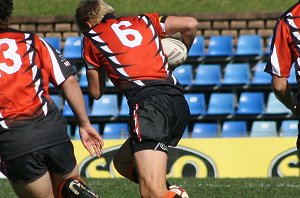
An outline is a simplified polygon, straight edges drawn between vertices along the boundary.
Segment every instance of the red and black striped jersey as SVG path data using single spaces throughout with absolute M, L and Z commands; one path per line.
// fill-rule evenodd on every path
M 300 54 L 300 3 L 297 3 L 285 12 L 281 16 L 278 20 L 275 27 L 273 37 L 272 36 L 271 53 L 268 62 L 265 68 L 265 72 L 282 77 L 289 77 L 293 64 L 295 63 L 295 67 L 296 75 L 299 76 Z
M 132 16 L 116 18 L 112 17 L 94 26 L 84 35 L 83 44 L 83 58 L 87 65 L 87 68 L 93 68 L 104 69 L 110 79 L 118 89 L 124 92 L 127 97 L 133 96 L 137 92 L 144 87 L 164 85 L 177 87 L 175 85 L 177 82 L 174 76 L 168 69 L 167 57 L 163 52 L 161 43 L 161 39 L 165 34 L 164 16 L 163 18 L 156 13 L 151 13 L 138 16 Z
M 8 128 L 9 124 L 16 120 L 27 120 L 42 115 L 47 115 L 49 102 L 52 103 L 48 91 L 49 83 L 51 83 L 55 86 L 57 86 L 64 82 L 66 78 L 75 73 L 75 72 L 71 65 L 60 53 L 50 46 L 41 38 L 35 34 L 28 33 L 10 29 L 5 32 L 0 33 L 0 126 L 4 128 Z

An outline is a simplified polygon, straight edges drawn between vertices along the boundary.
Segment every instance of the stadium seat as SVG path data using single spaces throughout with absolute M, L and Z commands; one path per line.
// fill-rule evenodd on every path
M 192 65 L 186 64 L 187 65 L 182 65 L 178 67 L 174 70 L 174 74 L 176 78 L 180 83 L 180 84 L 185 85 L 192 85 L 193 77 L 193 72 L 192 68 L 193 69 Z
M 235 107 L 236 101 L 235 94 L 233 93 L 212 93 L 210 96 L 208 105 L 207 114 L 207 115 L 211 115 L 220 114 L 218 115 L 227 114 L 234 114 L 235 112 Z
M 72 116 L 70 117 L 74 116 L 73 112 L 67 101 L 65 99 L 63 107 L 63 113 L 62 111 L 63 116 Z M 83 96 L 85 104 L 87 114 L 90 115 L 91 110 L 90 109 L 90 105 L 89 98 L 88 94 L 84 94 Z
M 248 136 L 247 131 L 247 125 L 246 121 L 224 121 L 222 126 L 221 133 L 221 137 L 246 137 Z
M 218 136 L 218 127 L 217 123 L 195 123 L 193 127 L 193 129 L 191 134 L 191 138 L 214 138 Z
M 67 101 L 65 99 L 63 107 L 62 115 L 65 116 L 70 117 L 68 116 L 73 117 L 74 117 L 73 111 L 72 110 Z
M 188 128 L 187 126 L 182 136 L 182 138 L 190 138 L 190 131 L 189 133 Z
M 265 109 L 264 104 L 264 93 L 262 92 L 242 92 L 240 96 L 236 113 L 239 114 L 263 114 Z
M 283 137 L 296 137 L 298 134 L 298 125 L 299 121 L 297 120 L 283 120 L 281 124 L 280 131 L 280 135 Z
M 119 139 L 126 138 L 128 137 L 129 129 L 128 124 L 126 123 L 106 123 L 104 126 L 102 138 L 103 136 L 103 139 Z
M 238 38 L 235 56 L 262 56 L 263 54 L 262 39 L 260 35 L 255 35 L 241 34 Z
M 81 88 L 87 88 L 88 86 L 88 82 L 86 74 L 86 70 L 83 66 L 82 68 L 79 72 L 80 75 L 79 80 L 79 84 Z
M 274 36 L 271 35 L 268 40 L 268 43 L 266 48 L 264 52 L 265 57 L 266 56 L 269 56 L 270 54 L 271 47 L 272 41 L 272 37 Z
M 58 51 L 61 52 L 62 48 L 61 50 L 61 39 L 60 37 L 56 37 L 52 36 L 54 37 L 45 37 L 43 38 L 44 40 Z
M 108 78 L 106 82 L 106 87 L 114 87 L 114 85 L 110 79 Z
M 277 99 L 274 93 L 275 92 L 270 92 L 268 95 L 266 107 L 266 109 L 265 113 L 268 114 L 291 114 L 291 111 Z
M 194 85 L 216 85 L 216 86 L 221 84 L 221 66 L 218 64 L 199 64 L 196 70 Z
M 206 54 L 206 57 L 221 57 L 221 56 L 225 57 L 229 57 L 233 55 L 233 37 L 228 35 L 220 35 L 218 36 L 211 36 L 208 45 L 208 50 Z
M 293 66 L 290 71 L 290 75 L 288 79 L 289 84 L 294 85 L 296 85 L 297 84 L 296 73 L 294 66 L 294 63 Z
M 264 72 L 264 69 L 266 65 L 266 62 L 259 62 L 255 65 L 254 70 L 254 75 L 251 82 L 252 85 L 270 85 L 272 77 L 269 73 Z
M 227 63 L 224 70 L 224 75 L 222 85 L 246 85 L 250 84 L 250 67 L 249 63 Z
M 92 107 L 91 114 L 91 116 L 116 116 L 119 114 L 118 103 L 118 98 L 117 94 L 105 94 L 98 100 L 94 100 Z
M 206 110 L 205 95 L 206 94 L 200 93 L 187 93 L 185 94 L 184 95 L 186 100 L 187 100 L 190 110 L 190 114 L 193 115 L 200 115 L 205 114 Z
M 191 47 L 189 52 L 188 57 L 201 57 L 205 55 L 205 48 L 204 37 L 202 36 L 197 36 L 194 40 L 194 41 Z
M 70 37 L 66 37 L 64 47 L 63 54 L 65 58 L 70 59 L 81 59 L 81 52 L 82 38 L 81 36 L 75 37 L 77 36 L 68 36 Z
M 276 121 L 254 121 L 252 124 L 251 130 L 250 133 L 250 137 L 277 137 L 277 126 Z
M 129 112 L 130 112 L 126 97 L 124 95 L 122 98 L 120 109 L 119 115 L 124 116 L 129 116 Z
M 50 95 L 54 103 L 55 103 L 59 110 L 63 109 L 62 108 L 62 99 L 60 95 L 56 94 L 52 94 Z

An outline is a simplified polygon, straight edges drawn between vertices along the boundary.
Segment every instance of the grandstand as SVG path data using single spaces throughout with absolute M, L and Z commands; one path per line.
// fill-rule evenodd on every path
M 224 122 L 231 121 L 241 121 L 246 123 L 247 131 L 247 136 L 251 138 L 251 129 L 255 121 L 274 121 L 276 124 L 276 133 L 279 137 L 283 121 L 294 119 L 289 111 L 283 107 L 277 111 L 270 111 L 275 104 L 270 85 L 270 77 L 262 71 L 266 62 L 269 51 L 269 46 L 274 26 L 279 15 L 270 13 L 259 14 L 244 15 L 232 14 L 228 15 L 222 14 L 216 14 L 212 16 L 208 14 L 199 14 L 195 15 L 199 23 L 198 35 L 193 45 L 185 65 L 178 68 L 179 71 L 175 73 L 183 84 L 186 95 L 193 94 L 201 94 L 203 97 L 201 109 L 191 109 L 192 112 L 202 112 L 200 113 L 192 114 L 188 128 L 188 132 L 192 133 L 195 124 L 202 123 L 213 123 L 217 125 L 217 137 L 223 137 L 222 129 Z M 15 17 L 11 22 L 11 26 L 17 29 L 36 32 L 66 56 L 78 71 L 78 79 L 84 93 L 87 94 L 87 84 L 80 56 L 81 38 L 73 18 L 66 16 L 47 18 L 39 17 L 39 21 L 24 17 Z M 104 125 L 111 122 L 118 123 L 126 123 L 128 119 L 128 114 L 123 112 L 122 107 L 124 103 L 124 97 L 108 82 L 109 85 L 106 94 L 108 96 L 102 103 L 106 103 L 114 106 L 114 112 L 109 115 L 104 115 L 98 112 L 94 114 L 93 107 L 100 104 L 90 98 L 86 97 L 86 103 L 91 111 L 90 119 L 94 123 L 100 123 L 100 130 L 103 134 Z M 212 95 L 217 94 L 229 94 L 232 96 L 231 107 L 231 111 L 225 113 L 219 112 L 210 113 L 213 103 L 211 105 Z M 67 107 L 62 96 L 55 88 L 50 87 L 50 92 L 54 97 L 63 113 Z M 75 135 L 74 126 L 75 120 L 72 114 L 64 114 L 68 122 L 72 127 L 71 135 Z M 203 76 L 204 69 L 210 69 L 209 72 L 217 72 L 213 76 L 206 80 Z M 252 104 L 253 99 L 248 97 L 252 97 L 259 95 L 259 104 Z M 259 108 L 261 109 L 251 112 L 247 112 L 247 109 Z M 217 101 L 218 104 L 217 111 L 222 109 L 221 103 Z M 295 83 L 293 83 L 291 88 L 296 89 Z M 194 101 L 198 99 L 193 97 L 189 100 Z M 292 72 L 291 82 L 294 75 Z M 111 97 L 115 98 L 110 102 Z M 191 108 L 196 108 L 191 105 Z

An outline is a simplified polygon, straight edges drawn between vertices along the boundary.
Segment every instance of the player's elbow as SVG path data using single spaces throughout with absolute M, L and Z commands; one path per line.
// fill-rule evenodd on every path
M 186 23 L 187 29 L 191 31 L 199 29 L 198 28 L 198 23 L 197 19 L 193 17 L 189 17 L 188 19 L 187 17 Z
M 272 81 L 272 87 L 273 91 L 278 93 L 283 92 L 285 92 L 287 88 L 288 84 L 287 78 L 285 77 L 281 77 L 273 76 Z
M 89 89 L 89 91 L 90 97 L 96 100 L 98 100 L 102 97 L 103 93 L 102 91 L 93 89 Z

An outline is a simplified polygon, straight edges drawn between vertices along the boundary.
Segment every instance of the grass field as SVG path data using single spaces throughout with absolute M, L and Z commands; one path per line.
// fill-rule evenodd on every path
M 219 1 L 203 0 L 128 0 L 124 1 L 120 0 L 107 0 L 112 6 L 116 8 L 118 14 L 139 14 L 143 12 L 150 12 L 154 11 L 162 13 L 186 13 L 190 14 L 195 13 L 225 13 L 242 12 L 240 13 L 249 12 L 282 12 L 296 2 L 296 0 L 251 0 L 253 1 L 245 0 L 223 0 Z M 80 0 L 53 0 L 49 1 L 41 0 L 14 0 L 15 8 L 14 15 L 16 16 L 33 15 L 38 16 L 61 15 L 74 15 L 76 6 Z
M 170 182 L 183 186 L 187 191 L 190 198 L 203 198 L 201 197 L 209 198 L 255 198 L 294 198 L 300 196 L 300 185 L 299 178 L 285 178 L 251 179 L 215 179 L 211 178 L 207 179 L 202 179 L 185 178 L 181 179 L 171 179 Z M 95 191 L 102 195 L 103 198 L 138 198 L 139 196 L 138 187 L 139 186 L 124 179 L 87 179 L 89 186 Z M 0 179 L 0 198 L 12 198 L 16 197 L 11 189 L 7 180 Z

